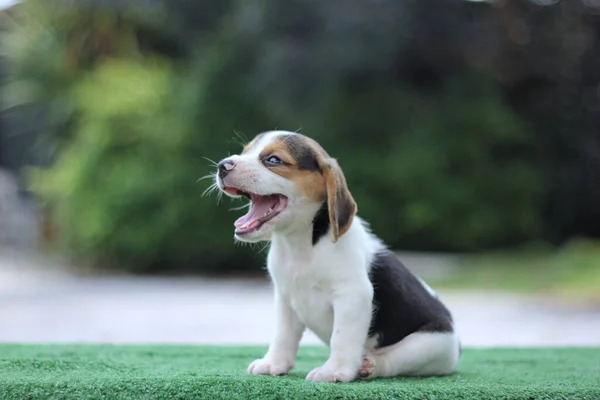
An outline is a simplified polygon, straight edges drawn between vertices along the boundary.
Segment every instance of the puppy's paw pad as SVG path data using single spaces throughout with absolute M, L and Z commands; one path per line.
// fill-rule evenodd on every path
M 361 368 L 359 372 L 359 377 L 367 379 L 372 377 L 375 371 L 375 365 L 376 367 L 375 361 L 372 357 L 368 356 L 363 357 L 363 363 Z
M 252 375 L 271 375 L 273 376 L 282 375 L 290 371 L 294 367 L 290 363 L 282 361 L 274 360 L 263 359 L 259 359 L 252 362 L 248 368 L 247 372 Z

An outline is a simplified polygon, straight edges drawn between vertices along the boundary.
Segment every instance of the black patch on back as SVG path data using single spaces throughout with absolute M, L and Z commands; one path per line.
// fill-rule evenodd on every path
M 317 161 L 317 157 L 313 150 L 306 143 L 302 136 L 296 135 L 285 135 L 283 140 L 287 147 L 289 152 L 296 162 L 297 168 L 301 170 L 317 171 L 322 172 L 322 171 Z
M 319 211 L 315 215 L 313 219 L 312 244 L 315 245 L 322 237 L 326 235 L 329 230 L 330 224 L 327 202 L 328 201 L 324 201 Z
M 384 250 L 376 255 L 372 263 L 370 273 L 370 279 L 374 289 L 374 297 L 373 302 L 374 312 L 369 331 L 369 336 L 378 335 L 378 348 L 394 344 L 415 332 L 453 332 L 452 316 L 446 307 L 426 290 L 421 283 L 397 258 L 390 250 Z

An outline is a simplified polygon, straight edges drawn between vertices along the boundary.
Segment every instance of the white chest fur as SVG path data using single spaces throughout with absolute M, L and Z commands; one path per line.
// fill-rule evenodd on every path
M 324 343 L 329 344 L 332 333 L 334 320 L 333 304 L 336 295 L 342 293 L 372 291 L 371 283 L 368 277 L 369 266 L 375 250 L 382 245 L 363 228 L 362 221 L 358 220 L 353 225 L 349 232 L 336 243 L 325 238 L 313 246 L 311 242 L 302 244 L 299 240 L 292 241 L 287 238 L 273 237 L 268 259 L 268 269 L 276 291 L 291 307 L 301 322 L 318 336 Z
M 282 297 L 291 307 L 301 322 L 324 342 L 328 345 L 333 327 L 333 283 L 325 274 L 319 273 L 319 264 L 279 257 L 273 257 L 278 261 L 269 263 L 269 271 L 276 289 Z

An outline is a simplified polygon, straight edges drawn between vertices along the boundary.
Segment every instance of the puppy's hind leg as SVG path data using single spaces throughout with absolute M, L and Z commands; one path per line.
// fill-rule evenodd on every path
M 375 350 L 365 356 L 360 374 L 361 378 L 367 378 L 403 376 L 441 376 L 451 374 L 457 366 L 460 356 L 460 345 L 457 334 L 453 332 L 415 332 L 396 344 Z

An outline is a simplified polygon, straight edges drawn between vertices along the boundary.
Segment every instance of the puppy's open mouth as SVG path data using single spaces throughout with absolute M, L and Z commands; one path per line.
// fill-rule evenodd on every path
M 287 197 L 279 194 L 267 195 L 261 195 L 245 192 L 240 189 L 229 187 L 223 189 L 232 195 L 245 196 L 251 200 L 251 206 L 247 214 L 241 217 L 234 222 L 236 236 L 243 235 L 259 230 L 263 224 L 277 216 L 286 208 L 288 200 Z

